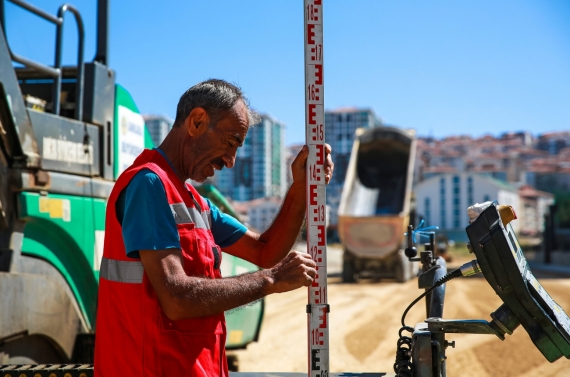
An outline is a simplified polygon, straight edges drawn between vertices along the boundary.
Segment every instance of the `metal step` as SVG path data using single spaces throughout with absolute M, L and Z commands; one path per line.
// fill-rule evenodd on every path
M 13 364 L 11 365 L 0 365 L 0 377 L 91 377 L 94 375 L 93 370 L 93 365 L 89 364 L 79 365 L 81 364 L 56 364 L 34 365 L 17 365 Z

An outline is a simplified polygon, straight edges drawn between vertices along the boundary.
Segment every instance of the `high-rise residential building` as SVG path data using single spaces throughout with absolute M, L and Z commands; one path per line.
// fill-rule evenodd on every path
M 249 129 L 247 136 L 242 147 L 237 150 L 235 165 L 232 169 L 224 169 L 216 172 L 217 186 L 221 193 L 237 201 L 245 201 L 265 197 L 284 197 L 287 189 L 287 179 L 285 163 L 284 124 L 266 114 L 262 114 L 260 123 Z
M 293 178 L 292 173 L 290 167 L 297 156 L 303 148 L 304 144 L 295 144 L 287 147 L 285 154 L 286 177 L 287 181 L 287 187 L 290 187 L 293 182 Z
M 159 146 L 162 142 L 172 127 L 174 121 L 170 118 L 165 116 L 157 115 L 145 115 L 143 117 L 145 121 L 146 126 L 155 145 L 155 146 Z
M 381 126 L 382 122 L 371 109 L 361 108 L 342 108 L 325 112 L 325 140 L 331 147 L 333 152 L 332 157 L 334 165 L 334 174 L 332 179 L 327 188 L 327 203 L 330 207 L 330 225 L 334 227 L 338 222 L 338 208 L 355 135 L 356 128 L 363 128 L 367 129 L 375 127 Z

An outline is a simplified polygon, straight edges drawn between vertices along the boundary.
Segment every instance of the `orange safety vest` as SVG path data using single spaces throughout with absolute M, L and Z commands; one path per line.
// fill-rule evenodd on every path
M 162 183 L 178 229 L 183 258 L 183 267 L 187 275 L 214 278 L 220 278 L 221 251 L 215 242 L 210 229 L 211 222 L 209 206 L 191 185 L 182 183 L 163 156 L 156 150 L 145 150 L 125 172 L 119 177 L 109 198 L 106 215 L 106 230 L 103 255 L 100 270 L 94 373 L 96 377 L 124 377 L 217 376 L 228 377 L 228 371 L 225 353 L 226 329 L 224 313 L 176 321 L 170 320 L 164 313 L 140 260 L 127 257 L 122 234 L 122 228 L 116 217 L 115 206 L 117 198 L 138 171 L 148 169 L 157 174 Z

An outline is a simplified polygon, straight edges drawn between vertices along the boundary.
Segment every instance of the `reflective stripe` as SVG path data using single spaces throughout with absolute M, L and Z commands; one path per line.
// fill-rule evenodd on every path
M 197 229 L 210 229 L 209 222 L 207 216 L 207 214 L 202 212 L 202 213 L 196 208 L 188 208 L 189 214 L 190 212 L 190 216 L 194 221 L 196 230 Z
M 212 227 L 212 222 L 211 213 L 209 209 L 208 211 L 203 213 L 203 215 L 206 215 L 206 221 L 208 225 L 208 229 L 211 229 Z
M 103 257 L 101 262 L 100 271 L 100 277 L 110 281 L 113 281 L 127 283 L 135 283 L 139 284 L 142 283 L 144 270 L 141 261 L 122 261 L 110 259 Z
M 196 229 L 210 229 L 211 225 L 210 211 L 200 212 L 197 208 L 193 207 L 188 207 L 183 203 L 175 203 L 170 205 L 173 216 L 176 224 L 194 223 Z
M 201 206 L 191 193 L 189 190 L 189 193 L 196 207 L 197 208 L 198 208 L 200 212 L 202 211 L 202 207 Z
M 177 224 L 190 223 L 194 222 L 190 216 L 188 209 L 184 203 L 176 203 L 170 205 L 172 213 L 174 217 L 176 225 Z

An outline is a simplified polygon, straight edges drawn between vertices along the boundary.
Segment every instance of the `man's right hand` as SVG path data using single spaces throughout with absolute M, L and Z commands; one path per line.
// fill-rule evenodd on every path
M 280 262 L 270 269 L 266 270 L 272 280 L 268 293 L 280 293 L 290 291 L 305 286 L 309 286 L 314 280 L 316 276 L 316 264 L 309 254 L 307 253 L 296 251 L 292 251 Z
M 161 306 L 166 315 L 172 320 L 178 320 L 215 314 L 247 304 L 269 294 L 285 292 L 312 284 L 316 274 L 316 265 L 309 254 L 296 251 L 289 253 L 285 258 L 270 269 L 237 276 L 219 279 L 206 278 L 186 275 L 183 265 L 183 258 L 181 249 L 167 249 L 163 250 L 139 250 L 140 257 L 146 274 L 157 296 Z

